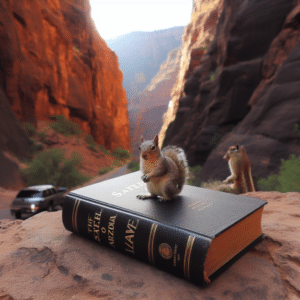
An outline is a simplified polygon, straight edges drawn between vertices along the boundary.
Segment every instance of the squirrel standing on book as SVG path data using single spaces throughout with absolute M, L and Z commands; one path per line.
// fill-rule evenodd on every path
M 180 193 L 188 177 L 188 164 L 184 150 L 176 146 L 168 146 L 160 150 L 158 144 L 158 136 L 156 135 L 153 141 L 144 141 L 143 137 L 141 137 L 140 154 L 140 168 L 143 173 L 142 180 L 147 183 L 147 188 L 151 195 L 146 196 L 142 195 L 136 196 L 140 199 L 146 199 L 161 196 L 160 201 L 168 201 Z
M 223 182 L 227 184 L 231 181 L 235 182 L 233 183 L 233 189 L 240 193 L 252 192 L 256 190 L 255 189 L 251 172 L 251 166 L 244 147 L 243 145 L 238 145 L 234 146 L 231 146 L 223 158 L 227 160 L 228 162 L 231 173 L 231 175 L 226 178 Z

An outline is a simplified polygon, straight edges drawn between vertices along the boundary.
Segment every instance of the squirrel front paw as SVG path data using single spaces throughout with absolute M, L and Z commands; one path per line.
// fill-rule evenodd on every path
M 144 182 L 146 183 L 150 181 L 150 178 L 148 174 L 145 174 L 141 177 L 143 181 Z
M 225 178 L 227 179 L 223 180 L 223 183 L 228 184 L 231 180 L 231 178 Z

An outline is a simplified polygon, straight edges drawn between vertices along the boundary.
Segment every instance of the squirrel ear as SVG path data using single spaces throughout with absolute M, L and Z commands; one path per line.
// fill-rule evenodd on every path
M 141 143 L 145 142 L 144 141 L 144 139 L 142 135 L 141 136 Z
M 239 145 L 236 145 L 236 149 L 238 150 L 239 149 Z
M 154 139 L 154 143 L 157 147 L 158 145 L 158 135 L 156 135 Z

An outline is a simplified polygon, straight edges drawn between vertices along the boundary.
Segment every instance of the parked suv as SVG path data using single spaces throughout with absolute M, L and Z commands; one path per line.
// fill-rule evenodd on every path
M 52 211 L 58 205 L 63 205 L 64 198 L 68 188 L 61 187 L 57 189 L 51 185 L 35 185 L 37 186 L 32 186 L 21 190 L 13 201 L 10 208 L 11 214 L 15 216 L 17 219 L 21 218 L 22 213 L 34 214 L 44 210 Z

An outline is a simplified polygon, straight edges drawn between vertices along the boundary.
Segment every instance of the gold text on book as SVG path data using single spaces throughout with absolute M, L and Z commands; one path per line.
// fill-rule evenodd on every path
M 138 226 L 139 220 L 135 221 L 136 220 L 131 220 L 129 219 L 127 224 L 127 228 L 125 232 L 125 251 L 129 252 L 134 254 L 134 238 L 137 226 Z
M 108 240 L 110 245 L 114 248 L 115 248 L 114 239 L 114 235 L 115 223 L 117 215 L 113 216 L 110 216 L 108 227 Z
M 99 242 L 100 242 L 100 222 L 101 218 L 102 210 L 98 213 L 95 213 L 94 216 L 92 229 L 94 237 L 95 240 Z M 88 225 L 90 221 L 89 220 L 92 220 L 89 216 L 88 220 Z
M 199 211 L 201 211 L 213 205 L 214 203 L 214 202 L 202 200 L 195 202 L 188 205 L 188 207 L 189 207 L 194 210 L 195 209 Z

